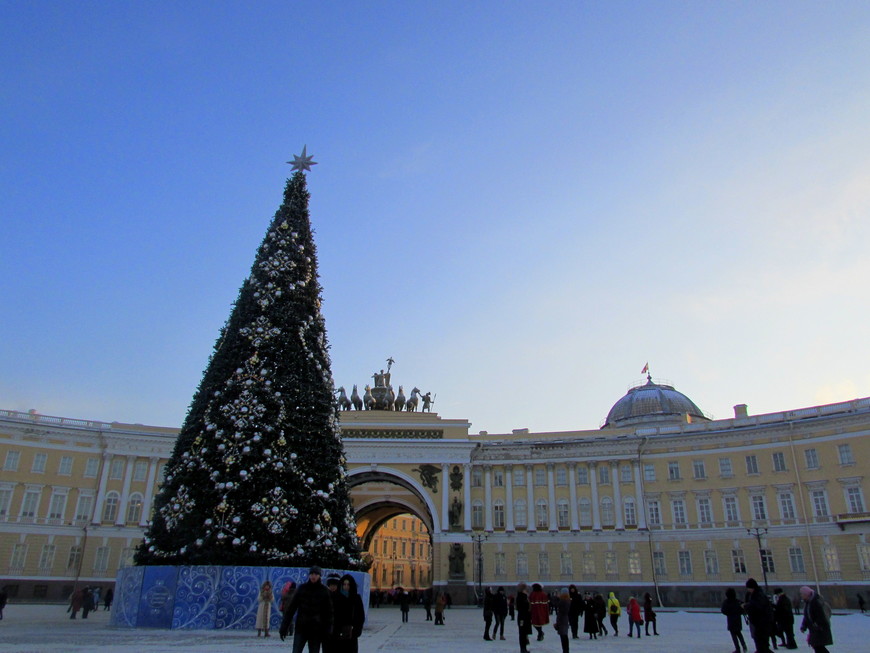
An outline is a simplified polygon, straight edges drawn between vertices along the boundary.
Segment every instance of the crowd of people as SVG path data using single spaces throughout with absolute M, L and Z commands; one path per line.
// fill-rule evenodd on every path
M 112 588 L 107 589 L 105 595 L 102 594 L 102 588 L 98 587 L 84 587 L 73 592 L 70 598 L 70 603 L 67 610 L 70 614 L 70 619 L 76 619 L 79 611 L 82 611 L 82 619 L 87 619 L 90 612 L 97 611 L 102 601 L 105 610 L 110 610 L 113 600 L 114 593 Z

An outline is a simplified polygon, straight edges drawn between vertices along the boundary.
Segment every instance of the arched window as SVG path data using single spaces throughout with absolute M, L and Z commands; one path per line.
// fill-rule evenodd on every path
M 548 528 L 548 504 L 546 499 L 541 498 L 536 501 L 535 511 L 536 525 L 537 528 Z
M 504 528 L 505 524 L 505 508 L 503 500 L 497 498 L 493 505 L 493 524 L 494 528 Z
M 579 518 L 581 527 L 592 527 L 592 514 L 591 501 L 587 498 L 582 498 L 579 502 Z
M 128 504 L 127 513 L 127 517 L 126 521 L 129 523 L 138 524 L 141 518 L 143 501 L 142 499 L 142 495 L 138 493 L 131 494 Z
M 635 499 L 631 497 L 626 497 L 624 500 L 624 517 L 625 525 L 630 526 L 637 526 L 637 516 Z
M 614 511 L 613 502 L 610 497 L 604 496 L 600 502 L 601 518 L 603 526 L 614 526 Z
M 517 527 L 527 527 L 527 505 L 525 499 L 520 498 L 514 501 L 514 520 Z
M 118 509 L 120 501 L 119 493 L 113 491 L 113 492 L 108 493 L 105 499 L 103 515 L 103 521 L 114 522 L 117 517 Z
M 472 528 L 483 528 L 483 503 L 479 500 L 474 500 L 472 503 Z
M 558 500 L 557 507 L 558 528 L 570 528 L 570 509 L 568 500 L 563 498 Z

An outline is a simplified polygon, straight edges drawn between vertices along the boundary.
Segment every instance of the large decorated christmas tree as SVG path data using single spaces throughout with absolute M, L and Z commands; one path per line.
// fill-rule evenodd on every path
M 200 385 L 195 394 L 165 472 L 165 480 L 155 500 L 154 516 L 136 556 L 137 564 L 321 566 L 350 569 L 361 567 L 356 527 L 346 482 L 346 468 L 339 428 L 317 270 L 316 252 L 308 210 L 309 195 L 304 172 L 314 164 L 304 150 L 293 162 L 295 173 L 286 183 L 283 201 L 270 225 L 226 324 L 222 329 Z

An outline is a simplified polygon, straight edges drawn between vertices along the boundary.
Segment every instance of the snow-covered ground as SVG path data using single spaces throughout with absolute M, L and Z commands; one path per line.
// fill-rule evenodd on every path
M 70 620 L 63 606 L 10 604 L 0 624 L 0 651 L 38 653 L 89 651 L 101 653 L 139 651 L 146 653 L 228 652 L 246 649 L 290 651 L 290 639 L 282 643 L 276 632 L 269 639 L 257 638 L 254 631 L 206 631 L 128 630 L 109 627 L 107 611 L 92 613 L 87 620 Z M 360 641 L 360 653 L 383 651 L 436 651 L 444 653 L 515 653 L 519 650 L 515 622 L 506 622 L 505 641 L 484 642 L 481 610 L 471 608 L 456 608 L 446 611 L 446 625 L 438 628 L 426 620 L 422 609 L 412 609 L 409 623 L 403 625 L 398 608 L 382 607 L 370 610 L 368 623 Z M 571 642 L 571 651 L 670 653 L 694 652 L 731 653 L 732 647 L 723 616 L 715 613 L 676 611 L 660 611 L 658 621 L 660 637 L 626 638 L 627 629 L 624 617 L 620 623 L 620 636 L 590 641 L 585 636 Z M 870 651 L 870 615 L 850 614 L 835 614 L 833 618 L 834 644 L 832 650 L 852 653 Z M 531 641 L 531 653 L 560 653 L 561 648 L 553 626 L 547 626 L 544 642 Z M 796 629 L 800 650 L 811 651 Z M 744 635 L 753 650 L 747 629 Z

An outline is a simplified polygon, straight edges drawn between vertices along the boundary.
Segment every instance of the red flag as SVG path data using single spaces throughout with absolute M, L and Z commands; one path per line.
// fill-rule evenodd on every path
M 649 370 L 648 361 L 644 366 L 641 372 L 641 374 L 644 374 L 648 372 Z

